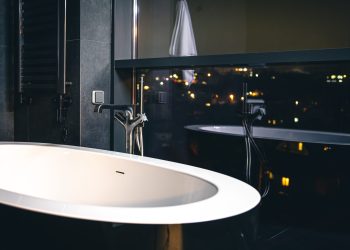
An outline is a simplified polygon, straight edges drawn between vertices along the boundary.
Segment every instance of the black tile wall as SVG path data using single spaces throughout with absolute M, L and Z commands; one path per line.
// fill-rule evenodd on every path
M 68 144 L 105 149 L 109 149 L 110 143 L 110 130 L 109 126 L 110 120 L 109 112 L 105 112 L 100 114 L 94 112 L 94 107 L 91 103 L 91 94 L 93 90 L 101 90 L 105 91 L 105 102 L 109 102 L 110 89 L 111 63 L 110 57 L 111 49 L 111 2 L 108 0 L 73 0 L 67 2 L 67 81 L 72 83 L 68 90 L 68 94 L 72 99 L 72 103 L 68 111 L 66 124 L 69 131 L 69 135 L 67 139 Z
M 66 78 L 67 82 L 71 82 L 72 83 L 67 90 L 72 100 L 72 103 L 69 108 L 67 113 L 67 117 L 66 124 L 69 129 L 69 135 L 67 138 L 67 144 L 74 145 L 80 145 L 80 84 L 80 42 L 77 38 L 73 40 L 67 40 L 66 47 L 67 51 L 66 64 Z
M 80 5 L 80 39 L 89 40 L 100 42 L 110 43 L 111 39 L 111 0 L 81 0 Z
M 107 0 L 82 0 L 80 3 L 80 127 L 81 131 L 80 136 L 80 145 L 90 147 L 109 149 L 110 145 L 110 117 L 109 112 L 104 112 L 100 114 L 94 112 L 94 107 L 91 103 L 91 94 L 93 90 L 101 90 L 105 91 L 105 103 L 109 103 L 111 70 L 111 1 Z
M 105 103 L 109 103 L 110 87 L 110 67 L 110 43 L 106 43 L 87 40 L 80 40 L 81 47 L 80 52 L 81 62 L 80 66 L 81 68 L 81 89 L 80 87 L 81 98 L 80 103 L 81 107 L 80 111 L 81 119 L 81 145 L 84 146 L 101 148 L 105 149 L 109 149 L 110 131 L 109 116 L 110 118 L 109 112 L 105 111 L 101 113 L 94 112 L 94 107 L 91 103 L 91 92 L 94 90 L 101 90 L 105 91 Z
M 10 52 L 11 48 L 10 43 L 10 1 L 6 0 L 0 0 L 0 65 L 0 141 L 12 141 L 14 136 L 13 107 L 13 88 L 11 79 L 10 74 Z
M 0 39 L 0 46 L 9 45 L 9 36 L 8 32 L 10 23 L 9 15 L 10 1 L 8 0 L 0 0 L 0 30 L 1 34 Z

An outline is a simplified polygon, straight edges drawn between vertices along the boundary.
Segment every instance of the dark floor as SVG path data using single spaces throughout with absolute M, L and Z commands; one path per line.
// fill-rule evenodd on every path
M 0 232 L 0 249 L 35 249 L 39 250 L 54 249 L 78 249 L 91 250 L 98 249 L 109 250 L 113 249 L 126 250 L 156 250 L 157 225 L 121 225 L 69 219 L 14 209 L 6 206 L 0 206 L 0 219 L 1 223 Z M 183 225 L 183 236 L 184 250 L 291 250 L 350 250 L 350 231 L 345 227 L 313 227 L 302 225 L 298 223 L 274 223 L 269 219 L 265 219 L 259 214 L 259 210 L 253 210 L 243 215 L 219 221 Z
M 340 231 L 342 232 L 323 231 L 315 229 L 309 228 L 305 228 L 294 226 L 285 226 L 261 225 L 259 231 L 258 238 L 253 249 L 254 250 L 316 250 L 350 250 L 350 232 Z

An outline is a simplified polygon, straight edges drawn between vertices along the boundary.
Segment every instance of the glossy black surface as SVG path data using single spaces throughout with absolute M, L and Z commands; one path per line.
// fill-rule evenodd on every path
M 291 249 L 314 250 L 322 249 L 327 250 L 336 249 L 341 250 L 345 250 L 350 248 L 349 236 L 350 236 L 348 232 L 332 232 L 294 226 L 286 225 L 261 225 L 260 229 L 261 233 L 259 239 L 257 240 L 255 246 L 251 249 L 258 250 L 268 250 Z
M 164 152 L 164 157 L 179 161 L 185 161 L 186 155 L 182 150 L 186 147 L 184 126 L 196 124 L 212 124 L 216 125 L 231 124 L 241 124 L 242 101 L 243 95 L 242 86 L 245 81 L 248 85 L 247 97 L 254 99 L 263 99 L 267 106 L 267 114 L 262 121 L 256 121 L 255 125 L 270 127 L 276 127 L 340 132 L 346 133 L 350 131 L 349 127 L 350 121 L 350 92 L 348 63 L 325 63 L 323 64 L 303 64 L 270 66 L 264 65 L 252 68 L 246 67 L 206 67 L 195 69 L 197 79 L 192 83 L 187 84 L 181 78 L 181 70 L 145 70 L 139 72 L 146 73 L 145 80 L 146 89 L 144 91 L 145 95 L 146 111 L 150 121 L 147 125 L 146 134 L 146 143 L 151 144 L 146 149 L 147 154 L 153 156 L 161 156 Z
M 3 249 L 8 249 L 19 250 L 25 248 L 42 250 L 51 249 L 65 249 L 70 250 L 81 249 L 92 250 L 97 249 L 110 250 L 114 249 L 125 250 L 149 250 L 162 249 L 159 243 L 164 241 L 168 244 L 167 239 L 164 240 L 159 233 L 160 227 L 156 225 L 122 224 L 108 223 L 75 219 L 49 215 L 24 210 L 3 205 L 0 205 L 0 217 L 2 224 L 0 231 L 2 238 L 0 246 Z M 182 243 L 183 249 L 190 250 L 215 249 L 223 250 L 226 249 L 244 249 L 247 247 L 253 247 L 253 241 L 256 237 L 256 230 L 257 210 L 255 209 L 242 216 L 221 220 L 204 223 L 186 224 L 182 226 Z M 172 231 L 167 231 L 166 234 L 172 234 Z
M 265 221 L 286 224 L 333 230 L 346 230 L 350 217 L 347 212 L 350 208 L 346 197 L 350 196 L 350 173 L 347 167 L 346 160 L 350 151 L 349 145 L 329 145 L 315 143 L 295 142 L 267 139 L 256 139 L 257 143 L 264 153 L 266 160 L 263 165 L 269 179 L 270 187 L 269 195 L 262 201 L 262 217 Z M 191 163 L 245 180 L 245 150 L 243 138 L 239 137 L 210 134 L 199 132 L 189 132 L 188 138 Z M 253 175 L 256 182 L 259 175 L 259 164 L 256 154 L 253 154 Z M 264 190 L 264 182 L 261 189 Z M 289 184 L 285 183 L 287 179 Z
M 292 128 L 327 131 L 342 132 L 350 132 L 350 94 L 349 63 L 328 63 L 323 64 L 311 64 L 287 66 L 273 66 L 265 68 L 257 68 L 255 73 L 259 74 L 259 77 L 253 77 L 248 82 L 250 91 L 259 91 L 264 93 L 263 99 L 265 99 L 268 109 L 266 118 L 261 124 L 265 126 L 276 126 L 286 128 Z
M 190 164 L 226 174 L 245 180 L 245 150 L 243 138 L 190 131 L 185 130 L 183 126 L 197 124 L 224 125 L 242 125 L 243 82 L 248 84 L 247 98 L 265 100 L 267 113 L 261 121 L 255 121 L 253 125 L 275 128 L 314 130 L 330 132 L 350 133 L 350 98 L 349 63 L 345 62 L 331 63 L 271 65 L 261 65 L 254 67 L 209 67 L 193 68 L 197 78 L 189 84 L 182 79 L 182 69 L 152 69 L 139 71 L 140 75 L 145 73 L 145 111 L 149 120 L 145 127 L 145 155 Z M 263 238 L 270 233 L 273 235 L 288 227 L 288 232 L 274 241 L 256 241 L 256 249 L 277 249 L 278 247 L 301 246 L 305 249 L 318 249 L 317 246 L 324 245 L 327 250 L 336 245 L 339 249 L 346 249 L 350 244 L 345 238 L 349 233 L 347 225 L 350 221 L 349 206 L 346 197 L 350 196 L 350 173 L 346 164 L 350 146 L 346 146 L 277 140 L 257 139 L 256 141 L 267 157 L 262 170 L 270 177 L 270 193 L 262 202 L 260 209 L 259 237 Z M 263 182 L 259 181 L 260 164 L 255 153 L 253 155 L 253 174 L 254 184 L 258 188 L 259 182 L 264 187 Z M 293 244 L 295 237 L 309 237 L 312 239 Z M 313 243 L 318 236 L 323 237 L 321 243 Z M 201 232 L 204 236 L 207 233 L 204 228 Z

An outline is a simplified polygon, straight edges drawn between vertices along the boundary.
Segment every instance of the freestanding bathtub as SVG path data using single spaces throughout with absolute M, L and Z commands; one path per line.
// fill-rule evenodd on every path
M 346 228 L 350 220 L 349 212 L 350 206 L 346 197 L 350 197 L 350 169 L 348 164 L 350 152 L 350 134 L 277 128 L 253 127 L 253 136 L 261 149 L 266 155 L 265 169 L 270 180 L 271 187 L 268 198 L 262 203 L 261 210 L 267 214 L 271 220 L 280 220 L 303 224 L 342 227 Z M 206 168 L 242 179 L 244 179 L 245 156 L 245 149 L 243 137 L 244 133 L 242 126 L 192 125 L 186 127 L 188 134 L 189 155 L 191 165 L 201 165 Z M 253 157 L 255 161 L 253 165 L 253 170 L 258 177 L 259 166 L 253 151 Z
M 242 214 L 254 208 L 260 202 L 260 195 L 254 188 L 236 179 L 214 172 L 198 168 L 171 162 L 102 150 L 49 144 L 0 143 L 0 203 L 31 211 L 67 217 L 97 221 L 124 223 L 155 224 L 171 224 L 190 223 L 215 220 Z
M 290 129 L 278 128 L 256 127 L 252 128 L 254 138 L 272 140 L 288 141 L 293 142 L 315 143 L 319 144 L 338 145 L 350 145 L 350 134 L 341 133 L 337 133 L 318 131 L 302 130 Z M 238 136 L 242 137 L 244 133 L 243 127 L 239 126 L 219 126 L 197 125 L 186 126 L 186 129 L 202 132 L 225 135 L 232 136 Z

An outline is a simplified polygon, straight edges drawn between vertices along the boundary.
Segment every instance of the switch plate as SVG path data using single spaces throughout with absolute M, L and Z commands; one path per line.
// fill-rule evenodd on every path
M 95 90 L 93 91 L 92 92 L 92 104 L 99 105 L 99 104 L 103 104 L 104 102 L 104 91 L 100 90 Z

